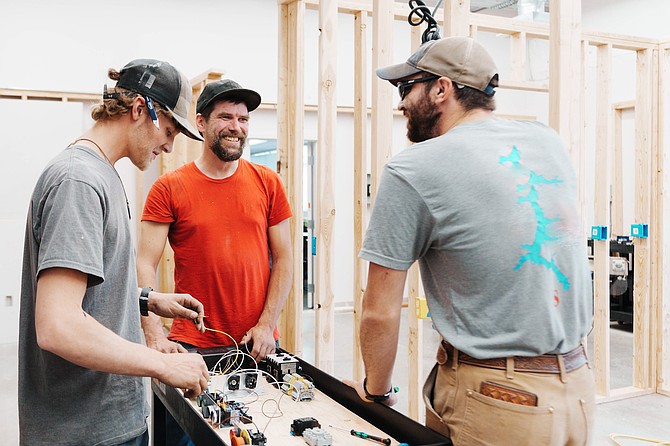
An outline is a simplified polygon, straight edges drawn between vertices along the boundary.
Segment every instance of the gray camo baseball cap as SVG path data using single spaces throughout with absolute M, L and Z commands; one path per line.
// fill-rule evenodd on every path
M 399 80 L 421 72 L 426 72 L 441 76 L 447 77 L 456 83 L 480 90 L 491 97 L 495 92 L 494 88 L 498 86 L 498 75 L 495 63 L 490 55 L 483 46 L 470 37 L 449 37 L 438 40 L 432 40 L 423 44 L 406 62 L 377 69 L 376 73 L 379 78 L 389 81 L 395 85 Z

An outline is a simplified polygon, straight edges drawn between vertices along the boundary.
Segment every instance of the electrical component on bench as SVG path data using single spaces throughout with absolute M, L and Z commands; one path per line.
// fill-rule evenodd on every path
M 321 428 L 316 427 L 314 428 L 308 428 L 303 432 L 303 436 L 306 443 L 310 446 L 332 446 L 332 435 L 327 431 Z
M 281 390 L 296 401 L 312 400 L 314 397 L 314 387 L 313 383 L 304 377 L 296 373 L 283 375 L 283 382 L 281 386 Z
M 311 417 L 304 417 L 302 418 L 294 419 L 290 427 L 291 429 L 291 435 L 296 436 L 302 436 L 306 429 L 315 428 L 320 428 L 321 426 L 319 422 L 315 418 Z
M 216 393 L 214 394 L 207 392 L 200 394 L 197 398 L 197 403 L 199 407 L 201 407 L 203 417 L 208 420 L 213 424 L 219 424 L 221 417 L 221 408 L 217 401 L 220 397 L 220 395 Z
M 290 354 L 284 353 L 277 353 L 269 355 L 264 359 L 266 371 L 277 381 L 281 381 L 286 374 L 298 373 L 298 360 Z M 268 382 L 272 382 L 272 378 L 267 377 Z
M 231 426 L 238 422 L 246 423 L 252 421 L 252 417 L 245 412 L 245 406 L 243 403 L 234 401 L 226 401 L 223 395 L 219 393 L 213 393 L 205 392 L 197 397 L 197 401 L 202 410 L 203 418 L 207 419 L 214 426 Z
M 236 426 L 232 428 L 229 432 L 231 442 L 231 446 L 242 446 L 247 445 L 266 446 L 267 439 L 263 433 L 251 428 L 244 428 Z
M 224 385 L 225 383 L 224 391 L 229 391 L 233 392 L 239 390 L 247 389 L 248 390 L 254 390 L 257 386 L 259 371 L 244 371 L 240 372 L 231 374 L 225 376 Z

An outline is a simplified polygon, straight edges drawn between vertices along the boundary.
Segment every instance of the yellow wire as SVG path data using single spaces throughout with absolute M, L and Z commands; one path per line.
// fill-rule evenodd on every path
M 235 351 L 236 353 L 232 364 L 228 366 L 226 370 L 221 373 L 225 375 L 229 372 L 232 368 L 234 364 L 236 364 L 239 353 L 239 347 L 237 343 L 233 337 L 227 333 L 223 331 L 218 330 L 206 327 L 205 326 L 205 330 L 206 330 L 226 335 L 227 336 L 231 339 L 235 346 Z
M 622 446 L 622 444 L 616 441 L 615 438 L 625 438 L 643 441 L 663 446 L 663 445 L 668 446 L 670 445 L 670 441 L 665 441 L 646 438 L 629 435 L 619 434 L 613 434 L 615 433 L 609 435 L 609 438 L 618 446 Z

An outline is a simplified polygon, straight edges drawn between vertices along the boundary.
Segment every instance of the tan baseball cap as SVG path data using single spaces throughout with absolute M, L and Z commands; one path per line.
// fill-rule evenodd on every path
M 447 77 L 457 84 L 464 85 L 481 91 L 490 96 L 495 93 L 494 88 L 498 86 L 498 77 L 496 65 L 489 53 L 478 43 L 470 37 L 450 37 L 437 40 L 432 40 L 423 44 L 406 62 L 377 69 L 376 73 L 379 78 L 389 81 L 395 85 L 399 80 L 421 72 L 428 72 L 440 76 Z

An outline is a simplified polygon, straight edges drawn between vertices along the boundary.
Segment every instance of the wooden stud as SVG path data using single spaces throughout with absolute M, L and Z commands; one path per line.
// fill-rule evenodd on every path
M 278 324 L 281 334 L 282 347 L 300 356 L 302 352 L 303 266 L 303 164 L 304 128 L 304 17 L 305 9 L 303 1 L 298 0 L 290 3 L 280 5 L 278 62 L 277 149 L 277 171 L 282 179 L 293 214 L 290 220 L 290 229 L 292 241 L 293 265 L 293 274 L 292 287 L 279 319 Z
M 612 51 L 611 45 L 603 45 L 598 47 L 597 58 L 596 105 L 595 174 L 594 224 L 609 227 L 610 206 L 609 201 L 609 193 L 611 182 L 606 168 L 604 173 L 601 166 L 607 166 L 609 162 L 610 146 L 610 115 L 611 73 Z M 594 240 L 594 354 L 596 394 L 608 397 L 610 389 L 610 301 L 609 278 L 610 246 L 609 240 Z
M 612 195 L 611 199 L 612 203 L 611 211 L 612 219 L 612 236 L 622 236 L 628 234 L 628 230 L 623 226 L 623 174 L 624 170 L 623 161 L 623 134 L 622 130 L 623 116 L 623 111 L 635 109 L 635 101 L 626 101 L 612 104 L 613 114 L 613 139 L 612 144 L 613 148 L 612 169 Z
M 661 77 L 659 50 L 655 48 L 652 52 L 651 115 L 650 189 L 651 193 L 649 229 L 654 236 L 654 243 L 650 243 L 650 306 L 649 310 L 650 324 L 649 329 L 650 370 L 649 377 L 650 387 L 655 390 L 662 375 L 661 366 L 658 362 L 662 342 L 661 338 L 662 334 L 661 328 L 662 320 L 658 312 L 662 307 L 660 298 L 663 294 L 663 256 L 662 252 L 663 240 L 663 194 L 661 189 L 663 182 L 662 174 L 663 166 L 663 155 L 660 144 L 661 110 L 662 106 L 660 77 Z
M 520 32 L 510 35 L 510 80 L 519 81 L 523 82 L 526 78 L 527 41 L 525 32 Z
M 361 381 L 364 376 L 364 369 L 360 347 L 360 327 L 363 295 L 366 285 L 366 270 L 367 262 L 358 257 L 365 232 L 367 219 L 367 83 L 368 76 L 367 67 L 367 14 L 359 10 L 354 16 L 354 148 L 354 219 L 353 223 L 354 245 L 354 255 L 353 262 L 354 268 L 353 285 L 354 307 L 354 324 L 353 379 Z
M 337 0 L 321 0 L 319 4 L 319 110 L 317 119 L 318 124 L 317 186 L 316 209 L 318 217 L 316 221 L 316 234 L 317 240 L 315 290 L 316 313 L 315 324 L 316 333 L 315 352 L 315 360 L 317 367 L 331 374 L 334 369 L 334 322 L 332 280 L 333 246 L 332 241 L 335 210 L 333 187 L 334 167 L 334 154 L 336 150 L 336 140 L 335 136 L 337 120 L 336 83 L 337 28 L 338 23 Z
M 637 104 L 635 116 L 635 187 L 636 195 L 635 208 L 635 223 L 641 223 L 650 224 L 650 207 L 649 202 L 650 184 L 650 163 L 652 120 L 653 97 L 652 80 L 653 59 L 652 50 L 639 50 L 637 54 L 637 67 L 636 98 Z M 634 343 L 633 386 L 646 390 L 650 385 L 650 275 L 650 240 L 655 240 L 657 234 L 651 233 L 649 238 L 636 238 L 634 242 L 635 249 L 634 288 L 633 292 L 634 308 Z
M 393 105 L 392 98 L 393 90 L 387 81 L 379 79 L 374 73 L 372 83 L 371 150 L 371 205 L 374 205 L 379 179 L 384 166 L 390 159 L 392 154 L 392 136 L 390 130 L 393 124 Z M 372 69 L 373 74 L 376 68 L 387 66 L 392 64 L 393 17 L 391 0 L 373 0 L 373 40 Z
M 408 357 L 408 416 L 413 419 L 419 421 L 423 416 L 425 407 L 422 397 L 422 386 L 424 377 L 423 366 L 423 345 L 424 333 L 422 320 L 418 318 L 415 310 L 418 298 L 420 297 L 420 274 L 418 264 L 416 261 L 411 267 L 408 273 L 407 279 L 408 301 Z M 420 27 L 412 27 L 411 34 L 411 46 L 413 52 L 421 45 L 421 31 Z
M 660 340 L 656 350 L 657 372 L 656 386 L 659 393 L 670 396 L 670 295 L 664 292 L 670 278 L 670 272 L 663 266 L 669 262 L 668 256 L 670 251 L 661 228 L 668 219 L 666 212 L 670 207 L 665 206 L 669 181 L 668 174 L 664 168 L 665 162 L 668 152 L 666 148 L 668 138 L 665 137 L 665 132 L 670 130 L 666 124 L 669 95 L 668 83 L 670 79 L 668 68 L 669 53 L 668 49 L 670 43 L 666 42 L 659 49 L 659 96 L 658 118 L 659 126 L 658 133 L 659 137 L 656 154 L 659 160 L 655 170 L 659 176 L 659 182 L 657 191 L 661 194 L 658 210 L 659 218 L 659 238 L 657 244 L 661 249 L 656 279 L 659 289 L 657 295 L 658 303 L 656 316 L 658 323 L 655 337 Z
M 470 36 L 470 0 L 445 0 L 443 9 L 444 13 L 443 17 L 448 17 L 450 20 L 444 20 L 444 37 L 453 36 Z
M 580 67 L 581 63 L 581 38 L 580 34 L 581 26 L 581 0 L 551 0 L 550 7 L 550 61 L 549 90 L 549 125 L 555 129 L 562 138 L 573 162 L 578 178 L 584 178 L 584 172 L 579 172 L 579 152 L 582 148 L 580 139 L 582 120 L 582 112 L 580 104 L 581 86 L 574 79 L 581 79 Z

